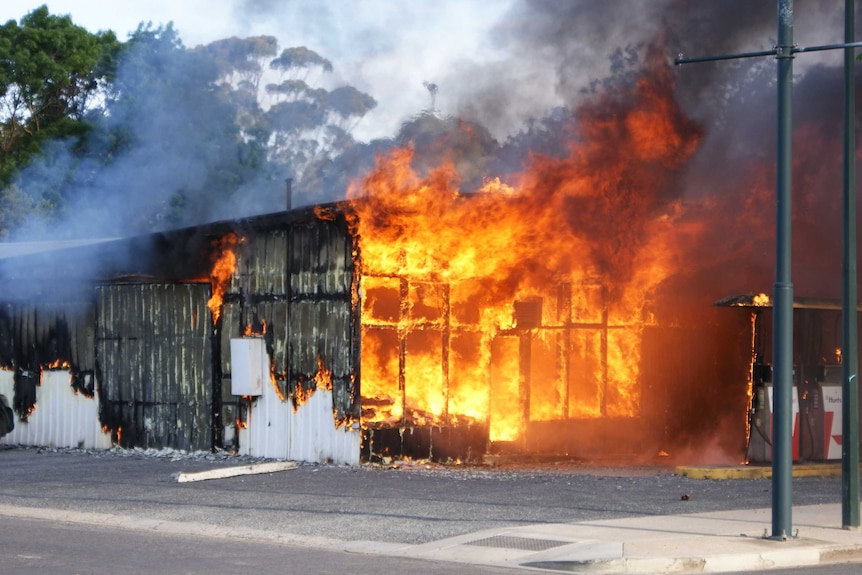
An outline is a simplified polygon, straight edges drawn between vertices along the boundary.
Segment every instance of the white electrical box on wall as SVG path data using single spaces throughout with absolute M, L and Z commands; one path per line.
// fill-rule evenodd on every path
M 269 380 L 269 362 L 264 339 L 260 338 L 239 338 L 231 340 L 231 394 L 238 396 L 262 396 L 264 383 Z

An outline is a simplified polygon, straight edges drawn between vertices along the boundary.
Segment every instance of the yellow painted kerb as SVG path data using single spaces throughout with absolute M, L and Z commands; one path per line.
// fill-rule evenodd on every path
M 738 465 L 736 466 L 679 466 L 675 468 L 675 473 L 680 476 L 696 479 L 712 479 L 716 480 L 727 479 L 749 479 L 772 478 L 772 468 L 768 465 Z M 792 471 L 792 477 L 807 477 L 814 476 L 823 477 L 841 475 L 841 463 L 793 464 Z

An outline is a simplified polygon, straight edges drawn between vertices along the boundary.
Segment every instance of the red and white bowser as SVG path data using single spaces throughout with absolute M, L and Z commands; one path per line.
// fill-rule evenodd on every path
M 796 365 L 793 373 L 792 406 L 793 435 L 792 440 L 792 456 L 794 461 L 807 462 L 821 462 L 842 459 L 842 365 L 810 366 L 800 366 Z M 755 365 L 753 372 L 753 393 L 749 418 L 749 434 L 746 458 L 749 463 L 772 462 L 773 385 L 771 379 L 771 365 Z

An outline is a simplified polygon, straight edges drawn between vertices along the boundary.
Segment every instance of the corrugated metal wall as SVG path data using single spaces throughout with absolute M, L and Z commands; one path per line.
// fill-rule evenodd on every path
M 266 385 L 277 386 L 272 389 L 276 402 L 281 403 L 278 397 L 286 397 L 288 384 L 286 370 L 288 342 L 287 247 L 287 226 L 257 233 L 244 238 L 237 246 L 237 267 L 225 297 L 222 318 L 218 327 L 220 347 L 222 424 L 227 430 L 223 446 L 228 447 L 231 436 L 235 437 L 235 421 L 244 417 L 246 402 L 231 393 L 231 369 L 230 340 L 252 333 L 264 338 L 268 355 L 274 367 L 273 372 L 274 380 Z M 284 441 L 283 425 L 277 425 L 269 434 L 272 440 L 280 444 Z M 284 457 L 269 449 L 263 449 L 273 457 Z
M 357 288 L 354 272 L 354 241 L 344 216 L 335 212 L 317 218 L 310 209 L 279 219 L 270 217 L 187 231 L 137 242 L 147 258 L 112 270 L 104 284 L 82 271 L 77 290 L 63 284 L 52 299 L 39 292 L 38 302 L 4 302 L 0 308 L 0 367 L 14 374 L 11 393 L 20 418 L 26 418 L 37 403 L 41 369 L 59 360 L 70 374 L 69 400 L 74 402 L 76 390 L 91 402 L 75 412 L 88 428 L 108 429 L 108 436 L 94 437 L 92 444 L 197 450 L 236 446 L 236 424 L 267 421 L 266 430 L 259 429 L 256 452 L 294 458 L 355 463 L 359 460 L 358 313 L 352 304 Z M 250 332 L 264 339 L 272 373 L 265 402 L 231 395 L 230 338 L 243 337 Z M 214 323 L 207 303 L 212 292 L 210 282 L 197 279 L 207 272 L 208 257 L 229 243 L 218 242 L 226 234 L 234 234 L 237 267 L 226 288 L 221 313 Z M 51 372 L 51 394 L 42 398 L 56 397 L 58 377 Z M 52 427 L 37 437 L 54 443 Z M 51 420 L 75 414 L 55 412 Z M 60 411 L 73 409 L 61 401 Z M 44 289 L 44 277 L 35 282 Z M 185 278 L 185 283 L 165 279 Z
M 227 424 L 235 412 L 247 427 L 238 434 L 240 452 L 263 456 L 307 460 L 333 460 L 344 463 L 358 463 L 360 434 L 351 424 L 359 419 L 358 395 L 355 391 L 357 364 L 354 311 L 350 301 L 354 286 L 352 240 L 343 217 L 329 220 L 315 219 L 268 231 L 260 232 L 240 243 L 237 270 L 227 296 L 221 331 L 224 419 Z M 230 368 L 229 339 L 250 333 L 264 336 L 272 365 L 273 380 L 261 397 L 248 400 L 230 395 L 229 380 Z M 332 389 L 314 389 L 321 366 L 331 372 Z M 313 390 L 310 398 L 304 397 L 309 388 Z
M 210 344 L 211 324 L 207 303 L 210 293 L 210 284 L 129 284 L 98 286 L 96 349 L 98 380 L 102 382 L 103 422 L 112 430 L 115 439 L 122 445 L 189 450 L 204 450 L 212 447 L 211 411 L 212 403 L 212 349 Z

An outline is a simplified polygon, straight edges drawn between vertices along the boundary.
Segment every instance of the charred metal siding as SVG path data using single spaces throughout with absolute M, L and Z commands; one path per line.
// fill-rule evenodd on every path
M 318 370 L 318 356 L 326 368 L 332 371 L 333 399 L 336 418 L 359 420 L 358 394 L 354 387 L 358 362 L 357 336 L 358 322 L 354 316 L 352 297 L 354 290 L 354 270 L 352 237 L 348 234 L 344 219 L 333 221 L 318 220 L 292 227 L 290 237 L 290 296 L 289 331 L 292 339 L 290 353 L 291 381 L 296 382 L 314 376 Z
M 0 262 L 0 278 L 13 283 L 21 299 L 0 295 L 0 389 L 10 388 L 18 412 L 25 418 L 37 401 L 41 370 L 58 359 L 72 375 L 71 393 L 90 398 L 87 433 L 95 429 L 99 446 L 145 447 L 190 450 L 236 447 L 253 411 L 258 420 L 257 441 L 276 444 L 284 457 L 314 461 L 359 462 L 359 322 L 356 302 L 355 241 L 345 215 L 337 209 L 308 209 L 125 239 L 105 245 Z M 264 387 L 270 398 L 241 398 L 231 393 L 231 338 L 256 337 L 264 339 L 272 381 Z M 229 248 L 238 265 L 226 285 L 209 273 Z M 210 311 L 209 298 L 225 289 L 217 315 Z M 52 393 L 63 386 L 64 372 L 50 376 Z M 45 297 L 47 286 L 60 286 L 55 297 Z M 51 434 L 29 434 L 39 440 Z
M 49 299 L 45 295 L 40 303 L 8 302 L 0 306 L 0 368 L 14 372 L 14 408 L 19 418 L 25 421 L 37 400 L 37 388 L 42 370 L 62 367 L 71 372 L 70 393 L 79 392 L 91 397 L 94 392 L 94 326 L 95 308 L 91 296 L 70 289 L 64 297 L 57 296 Z
M 334 458 L 342 462 L 358 461 L 358 434 L 352 439 L 337 430 L 353 425 L 359 415 L 358 394 L 355 388 L 358 359 L 356 331 L 358 327 L 351 302 L 354 291 L 353 239 L 342 215 L 328 219 L 311 218 L 266 229 L 245 230 L 237 248 L 237 268 L 225 297 L 222 318 L 218 326 L 221 376 L 221 415 L 225 427 L 224 446 L 236 440 L 242 453 L 307 460 Z M 244 337 L 263 337 L 271 364 L 271 383 L 260 398 L 243 398 L 231 394 L 230 339 Z M 330 371 L 332 389 L 317 389 L 321 371 Z M 241 429 L 231 430 L 234 418 Z
M 219 396 L 222 403 L 221 414 L 223 425 L 230 429 L 236 420 L 245 420 L 247 405 L 243 399 L 231 393 L 231 366 L 230 339 L 251 335 L 262 336 L 266 342 L 267 354 L 272 362 L 274 382 L 280 396 L 287 396 L 286 362 L 288 345 L 287 260 L 287 227 L 286 227 L 248 233 L 239 244 L 237 250 L 237 267 L 226 294 L 220 324 L 216 326 L 219 338 L 220 367 L 222 374 Z M 220 445 L 227 446 L 233 439 L 220 436 L 218 440 Z
M 97 327 L 96 340 L 97 374 L 102 386 L 103 421 L 113 432 L 115 441 L 124 446 L 134 446 L 198 450 L 211 449 L 212 362 L 210 313 L 206 305 L 210 294 L 210 284 L 189 283 L 185 284 L 128 284 L 97 286 Z

